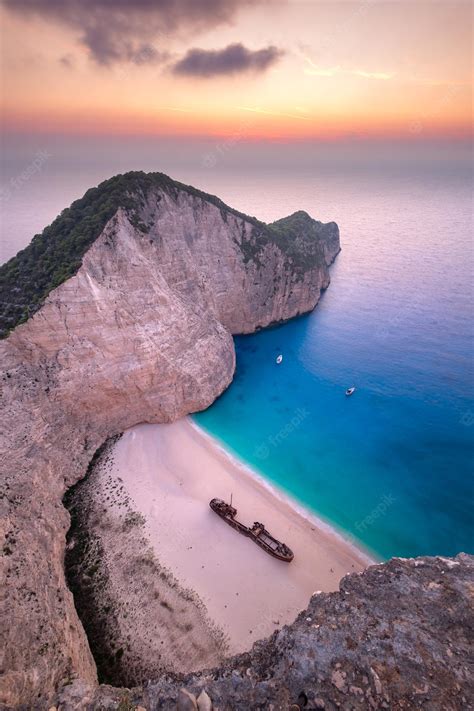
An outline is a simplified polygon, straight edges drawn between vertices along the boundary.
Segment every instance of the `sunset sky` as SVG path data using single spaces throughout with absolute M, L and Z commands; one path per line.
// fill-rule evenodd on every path
M 300 140 L 351 137 L 465 138 L 471 132 L 472 100 L 470 85 L 472 77 L 472 10 L 470 2 L 365 1 L 323 2 L 312 0 L 75 0 L 4 0 L 2 10 L 2 110 L 5 132 L 179 136 L 223 136 L 244 133 L 248 139 Z

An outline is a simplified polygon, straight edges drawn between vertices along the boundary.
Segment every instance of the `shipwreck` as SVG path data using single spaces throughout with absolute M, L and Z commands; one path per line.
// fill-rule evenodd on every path
M 294 557 L 294 553 L 286 544 L 279 541 L 270 534 L 262 523 L 258 522 L 254 522 L 252 526 L 248 527 L 236 520 L 237 510 L 231 505 L 218 498 L 213 498 L 210 502 L 210 508 L 218 515 L 229 525 L 240 533 L 249 538 L 270 555 L 280 560 L 288 563 L 292 561 Z

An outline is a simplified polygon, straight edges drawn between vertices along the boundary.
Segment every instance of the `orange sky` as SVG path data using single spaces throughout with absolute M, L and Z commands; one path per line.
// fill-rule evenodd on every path
M 392 4 L 373 0 L 345 3 L 290 0 L 263 0 L 252 5 L 234 0 L 235 10 L 224 22 L 210 21 L 198 29 L 181 25 L 146 41 L 168 56 L 163 62 L 137 64 L 121 59 L 106 66 L 98 65 L 81 39 L 81 29 L 59 17 L 20 14 L 2 9 L 2 108 L 5 130 L 61 133 L 244 136 L 249 139 L 301 140 L 314 137 L 334 139 L 340 136 L 404 136 L 418 138 L 437 136 L 466 136 L 471 132 L 472 110 L 472 12 L 470 3 L 400 1 Z M 283 54 L 265 70 L 204 77 L 175 75 L 170 68 L 193 47 L 216 51 L 238 41 L 253 51 L 272 45 Z

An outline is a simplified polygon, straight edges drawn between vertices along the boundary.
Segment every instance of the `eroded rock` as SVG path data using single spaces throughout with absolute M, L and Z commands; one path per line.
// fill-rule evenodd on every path
M 267 710 L 286 711 L 299 703 L 303 693 L 308 703 L 301 708 L 352 711 L 366 711 L 370 708 L 394 711 L 425 709 L 432 711 L 466 711 L 474 702 L 473 678 L 470 656 L 474 635 L 474 625 L 472 599 L 474 587 L 474 556 L 459 554 L 455 559 L 423 558 L 408 560 L 393 559 L 387 563 L 370 567 L 361 574 L 350 574 L 341 581 L 340 591 L 311 598 L 308 610 L 301 613 L 294 623 L 273 634 L 270 638 L 256 643 L 250 652 L 227 660 L 220 668 L 178 679 L 164 677 L 134 691 L 145 706 L 155 709 L 174 709 L 179 688 L 183 687 L 197 695 L 204 685 L 215 707 L 221 711 Z M 93 703 L 84 709 L 90 711 L 118 693 L 108 687 L 98 687 Z M 63 711 L 69 711 L 66 687 L 61 698 Z M 306 621 L 308 616 L 320 621 L 318 629 Z M 338 671 L 337 680 L 344 680 L 339 689 L 334 683 L 334 671 Z M 451 658 L 444 653 L 448 645 L 454 651 Z M 429 587 L 433 580 L 439 584 L 438 588 Z M 254 671 L 251 678 L 246 673 L 248 667 Z M 346 643 L 349 638 L 356 641 L 356 645 Z

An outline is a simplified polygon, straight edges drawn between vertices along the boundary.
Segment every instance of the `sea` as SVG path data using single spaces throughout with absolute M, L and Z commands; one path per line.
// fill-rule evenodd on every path
M 102 156 L 100 146 L 73 154 L 37 141 L 14 146 L 4 163 L 0 196 L 3 262 L 22 248 L 69 203 L 104 178 L 128 169 L 162 170 L 177 179 L 218 195 L 231 206 L 269 222 L 302 209 L 318 220 L 338 222 L 342 249 L 331 269 L 331 283 L 314 312 L 253 335 L 235 337 L 237 365 L 233 384 L 209 409 L 194 416 L 197 424 L 269 483 L 378 558 L 474 552 L 474 333 L 472 173 L 467 162 L 440 159 L 434 164 L 397 160 L 396 154 L 368 163 L 323 160 L 259 164 L 254 152 L 246 163 L 234 142 L 203 148 L 187 163 L 182 153 L 139 150 L 118 156 L 111 150 Z M 350 386 L 357 388 L 351 397 L 344 394 Z

